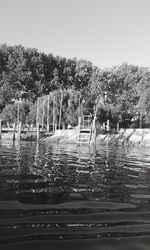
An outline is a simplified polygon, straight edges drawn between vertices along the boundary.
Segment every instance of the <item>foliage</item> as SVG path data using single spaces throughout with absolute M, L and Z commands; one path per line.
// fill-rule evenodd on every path
M 60 108 L 61 108 L 61 125 L 70 123 L 76 125 L 79 112 L 80 105 L 84 113 L 89 113 L 93 114 L 97 109 L 97 118 L 100 122 L 104 122 L 108 119 L 113 123 L 120 122 L 122 126 L 131 126 L 133 120 L 143 119 L 144 126 L 150 126 L 150 69 L 124 63 L 119 66 L 103 69 L 96 67 L 90 62 L 85 60 L 69 59 L 62 57 L 56 57 L 51 54 L 46 55 L 33 48 L 25 48 L 21 45 L 15 46 L 8 46 L 3 43 L 0 47 L 0 110 L 4 120 L 11 122 L 16 121 L 16 105 L 12 104 L 12 100 L 20 100 L 27 103 L 22 109 L 22 122 L 36 122 L 36 107 L 37 98 L 40 97 L 40 106 L 39 110 L 40 116 L 40 124 L 43 120 L 43 110 L 45 110 L 44 120 L 46 124 L 47 101 L 48 102 L 47 96 L 50 95 L 50 123 L 53 123 L 53 110 L 55 107 L 55 121 L 59 123 Z M 60 107 L 62 99 L 62 107 Z
M 79 97 L 80 93 L 79 92 L 74 90 L 75 89 L 69 89 L 67 90 L 65 89 L 60 91 L 58 90 L 54 91 L 50 94 L 49 95 L 49 122 L 52 126 L 54 118 L 55 123 L 59 124 L 60 114 L 60 108 L 61 110 L 61 126 L 65 125 L 65 128 L 69 123 L 75 126 L 78 122 L 78 109 Z M 38 104 L 39 112 L 39 124 L 42 125 L 42 119 L 44 119 L 44 123 L 46 124 L 47 120 L 46 121 L 47 116 L 48 104 L 48 95 L 45 95 L 39 99 L 39 106 Z M 36 122 L 37 110 L 37 102 L 36 102 L 29 107 L 30 110 L 28 114 L 27 119 L 28 123 L 34 123 Z M 61 103 L 61 99 L 62 101 L 62 106 Z
M 150 72 L 148 69 L 126 64 L 122 64 L 121 66 L 117 66 L 110 69 L 100 70 L 96 69 L 93 73 L 91 77 L 91 85 L 89 86 L 90 92 L 92 94 L 96 104 L 99 110 L 99 120 L 103 123 L 106 119 L 114 119 L 115 117 L 116 122 L 120 120 L 125 126 L 130 125 L 133 117 L 138 113 L 146 113 L 149 117 L 149 111 L 147 107 L 149 98 L 147 92 L 150 87 Z M 107 93 L 107 98 L 105 98 L 105 93 Z
M 19 103 L 15 103 L 6 105 L 1 114 L 1 119 L 6 122 L 10 125 L 15 124 L 13 123 L 17 124 L 17 119 L 23 123 L 21 124 L 25 124 L 26 123 L 26 119 L 27 115 L 29 112 L 29 104 L 24 102 L 21 103 L 17 102 Z

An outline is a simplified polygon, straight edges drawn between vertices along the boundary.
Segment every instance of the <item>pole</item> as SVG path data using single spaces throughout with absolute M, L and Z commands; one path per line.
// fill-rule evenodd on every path
M 0 138 L 1 140 L 2 130 L 2 120 L 0 118 Z
M 47 131 L 49 131 L 49 112 L 50 106 L 49 108 L 50 102 L 50 95 L 48 95 L 47 109 Z
M 60 131 L 61 119 L 61 115 L 62 111 L 61 113 L 62 109 L 62 91 L 61 93 L 60 105 L 60 109 L 59 120 L 59 129 Z
M 80 97 L 79 95 L 79 104 L 78 117 L 82 116 L 81 115 L 81 105 L 80 100 L 81 102 Z
M 79 97 L 79 102 L 78 115 L 78 125 L 80 131 L 81 125 L 81 105 L 80 94 Z
M 119 132 L 119 121 L 117 124 L 117 132 Z
M 141 111 L 140 113 L 139 124 L 139 128 L 142 128 L 142 122 L 143 116 Z
M 53 133 L 55 130 L 55 96 L 53 96 Z
M 19 100 L 17 103 L 17 129 L 18 139 L 19 137 L 19 117 L 20 109 Z
M 20 115 L 20 103 L 18 100 L 17 105 L 17 133 L 18 137 L 17 135 L 18 139 L 19 141 L 21 137 L 21 128 Z
M 44 123 L 45 109 L 45 95 L 43 101 L 43 106 L 42 119 L 42 132 L 44 128 Z
M 37 132 L 37 141 L 39 141 L 39 131 L 40 133 L 39 128 L 39 98 L 38 96 L 37 103 L 37 116 L 36 120 Z
M 20 141 L 21 137 L 21 122 L 19 122 L 18 129 L 18 138 Z
M 107 121 L 107 124 L 106 127 L 108 133 L 110 130 L 110 123 L 108 119 Z
M 79 116 L 78 121 L 78 125 L 80 131 L 81 128 L 81 116 Z
M 13 127 L 13 141 L 15 141 L 15 128 L 16 124 L 14 122 Z

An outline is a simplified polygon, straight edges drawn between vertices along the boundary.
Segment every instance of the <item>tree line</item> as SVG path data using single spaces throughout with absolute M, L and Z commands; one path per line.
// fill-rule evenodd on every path
M 93 115 L 96 107 L 97 113 L 97 121 L 100 123 L 106 122 L 109 118 L 113 128 L 119 122 L 122 127 L 137 126 L 150 127 L 150 72 L 149 68 L 142 67 L 124 63 L 122 65 L 101 69 L 95 66 L 89 61 L 85 60 L 69 59 L 39 52 L 36 48 L 25 48 L 21 45 L 15 46 L 9 46 L 3 43 L 0 47 L 0 111 L 2 120 L 10 124 L 16 122 L 17 118 L 17 101 L 21 100 L 20 105 L 20 120 L 25 124 L 35 123 L 36 119 L 36 112 L 37 98 L 40 97 L 40 109 L 41 123 L 46 117 L 41 116 L 44 109 L 46 115 L 47 100 L 46 96 L 49 96 L 50 123 L 52 123 L 52 113 L 55 108 L 55 118 L 58 122 L 59 118 L 60 104 L 62 110 L 61 117 L 62 115 L 61 123 L 76 125 L 78 120 L 79 106 L 81 105 L 84 113 Z

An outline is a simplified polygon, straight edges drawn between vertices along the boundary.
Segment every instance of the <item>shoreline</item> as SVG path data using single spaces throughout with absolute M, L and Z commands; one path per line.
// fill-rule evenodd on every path
M 111 133 L 101 134 L 101 133 L 96 135 L 96 145 L 101 145 L 105 144 L 112 145 L 120 145 L 137 146 L 150 147 L 150 128 L 148 129 L 132 129 L 128 128 L 130 129 L 120 129 L 118 133 Z M 43 142 L 54 143 L 77 144 L 78 129 L 77 127 L 73 129 L 64 129 L 55 131 L 55 134 L 47 137 L 43 138 L 42 139 Z M 10 133 L 2 133 L 1 136 L 1 140 L 13 140 L 13 133 L 9 132 Z M 30 141 L 30 138 L 26 139 L 28 140 L 23 140 L 23 139 L 20 141 Z M 36 136 L 34 133 L 34 141 L 36 141 Z M 15 137 L 17 141 L 17 133 Z
M 120 129 L 118 133 L 114 133 L 98 134 L 96 137 L 96 145 L 110 144 L 126 145 L 131 146 L 143 146 L 150 147 L 150 129 Z M 68 143 L 72 144 L 73 143 L 77 143 L 78 130 L 77 129 L 74 129 L 70 130 L 57 130 L 55 134 L 46 140 L 46 141 L 53 142 Z

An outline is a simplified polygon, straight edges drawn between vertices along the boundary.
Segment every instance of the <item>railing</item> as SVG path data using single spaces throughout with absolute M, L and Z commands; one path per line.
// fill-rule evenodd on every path
M 79 131 L 78 136 L 77 143 L 86 143 L 90 144 L 91 143 L 95 143 L 96 135 L 95 121 L 96 119 L 91 120 L 91 116 L 89 115 L 85 115 L 87 116 L 83 116 L 82 121 L 80 117 L 79 119 Z

